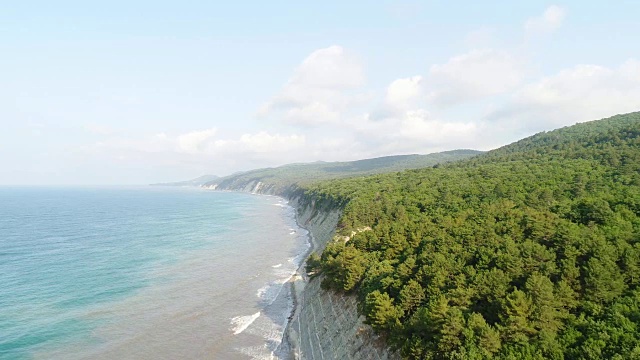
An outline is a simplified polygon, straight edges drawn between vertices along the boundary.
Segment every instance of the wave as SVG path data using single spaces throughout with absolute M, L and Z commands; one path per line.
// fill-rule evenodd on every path
M 272 360 L 276 357 L 273 352 L 268 350 L 267 346 L 255 346 L 253 347 L 243 348 L 238 350 L 243 354 L 246 355 L 252 360 Z
M 309 243 L 305 244 L 305 250 L 301 252 L 296 256 L 288 259 L 288 262 L 294 265 L 296 269 L 297 268 L 300 267 L 307 256 L 307 251 L 310 247 Z
M 269 306 L 274 303 L 274 302 L 278 297 L 282 291 L 283 285 L 286 281 L 282 281 L 278 280 L 280 281 L 275 281 L 268 284 L 257 290 L 257 295 L 260 300 L 260 303 L 264 306 Z
M 257 297 L 264 300 L 266 296 L 267 292 L 269 288 L 269 284 L 266 285 L 258 289 L 256 293 Z
M 231 319 L 232 329 L 234 335 L 237 335 L 241 333 L 249 327 L 261 314 L 261 312 L 258 312 L 252 315 L 242 316 L 235 317 Z
M 279 296 L 288 283 L 296 273 L 295 269 L 292 269 L 290 266 L 282 267 L 282 264 L 278 264 L 277 269 L 274 265 L 274 271 L 277 279 L 271 281 L 257 290 L 256 295 L 261 300 L 260 303 L 264 306 L 271 306 Z M 290 259 L 288 263 L 293 263 Z
M 270 267 L 275 268 L 279 268 L 283 265 L 281 263 L 279 264 L 273 265 Z

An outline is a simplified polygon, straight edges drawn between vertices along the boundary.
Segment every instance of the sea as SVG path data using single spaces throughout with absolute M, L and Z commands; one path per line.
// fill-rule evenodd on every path
M 282 338 L 293 304 L 289 281 L 302 261 L 309 247 L 307 231 L 296 225 L 295 211 L 283 198 L 188 188 L 150 187 L 54 187 L 0 187 L 0 359 L 287 359 L 289 352 Z

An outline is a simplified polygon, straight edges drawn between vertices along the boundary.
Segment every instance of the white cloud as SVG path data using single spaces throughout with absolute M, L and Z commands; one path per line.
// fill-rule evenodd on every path
M 427 111 L 422 110 L 407 111 L 400 122 L 398 136 L 404 139 L 410 139 L 422 141 L 440 145 L 443 143 L 450 143 L 452 139 L 461 137 L 467 140 L 469 135 L 472 135 L 476 130 L 476 125 L 471 122 L 466 123 L 460 122 L 449 122 L 436 119 L 433 119 Z
M 296 68 L 289 84 L 318 88 L 348 88 L 360 86 L 364 83 L 364 74 L 361 65 L 355 57 L 340 46 L 334 45 L 327 48 L 320 49 L 313 52 Z
M 566 16 L 566 12 L 564 8 L 556 5 L 550 5 L 541 16 L 529 18 L 524 25 L 525 32 L 528 34 L 542 34 L 554 32 L 556 30 L 561 26 Z
M 135 138 L 110 138 L 82 151 L 87 154 L 91 153 L 102 158 L 109 159 L 114 162 L 136 164 L 130 166 L 153 165 L 165 167 L 209 169 L 221 175 L 247 166 L 251 168 L 279 165 L 284 163 L 296 161 L 303 161 L 308 153 L 305 149 L 306 141 L 305 135 L 272 133 L 261 131 L 254 133 L 246 133 L 236 137 L 220 138 L 216 129 L 207 129 L 174 135 L 163 133 L 142 136 Z
M 484 50 L 474 50 L 462 55 L 453 57 L 445 64 L 431 66 L 426 84 L 431 90 L 428 94 L 428 98 L 432 103 L 443 106 L 452 105 L 506 92 L 513 89 L 521 83 L 525 74 L 525 63 L 509 52 L 489 49 Z
M 509 102 L 500 109 L 491 114 L 488 119 L 495 122 L 508 123 L 512 127 L 526 130 L 530 132 L 545 130 L 573 124 L 580 121 L 594 120 L 616 114 L 640 110 L 640 62 L 634 59 L 630 59 L 615 69 L 596 65 L 578 65 L 525 86 L 514 94 Z
M 340 113 L 330 107 L 325 103 L 314 101 L 295 107 L 293 107 L 287 110 L 284 117 L 287 121 L 305 125 L 319 125 L 325 123 L 336 123 L 340 118 Z
M 349 92 L 363 85 L 365 80 L 363 68 L 355 56 L 341 47 L 335 45 L 327 48 L 320 49 L 313 52 L 295 69 L 292 76 L 279 93 L 261 107 L 257 114 L 264 116 L 284 114 L 284 119 L 290 123 L 302 125 L 317 125 L 322 123 L 336 121 L 341 111 L 358 99 Z
M 623 78 L 630 82 L 631 84 L 635 84 L 640 83 L 640 61 L 634 59 L 630 59 L 625 62 L 619 67 L 619 75 Z
M 418 101 L 423 94 L 422 83 L 422 76 L 414 76 L 414 77 L 398 79 L 394 81 L 387 87 L 385 100 L 386 104 L 394 109 L 405 109 L 410 108 L 415 105 L 415 102 Z
M 351 160 L 404 153 L 425 153 L 462 148 L 488 149 L 515 140 L 520 136 L 582 121 L 640 109 L 640 62 L 632 58 L 615 68 L 593 65 L 578 65 L 526 84 L 525 79 L 530 75 L 527 58 L 519 56 L 516 51 L 494 49 L 474 50 L 452 57 L 443 63 L 431 66 L 426 74 L 397 79 L 389 83 L 384 92 L 372 95 L 362 89 L 365 82 L 364 71 L 356 57 L 339 45 L 314 51 L 302 61 L 279 92 L 263 105 L 259 112 L 263 116 L 301 126 L 300 130 L 293 133 L 256 130 L 250 133 L 225 136 L 213 128 L 177 134 L 162 133 L 134 139 L 114 139 L 104 142 L 102 146 L 122 150 L 112 152 L 124 159 L 142 159 L 146 162 L 176 166 L 191 164 L 200 168 L 215 168 L 211 172 L 223 175 L 232 171 L 279 165 L 295 162 Z M 565 15 L 563 9 L 551 5 L 541 17 L 529 19 L 525 27 L 528 33 L 550 32 L 559 27 Z M 484 29 L 469 37 L 475 46 L 491 37 L 490 29 Z
M 213 139 L 217 132 L 216 128 L 213 128 L 200 131 L 195 131 L 180 135 L 176 139 L 177 151 L 192 154 L 196 154 L 205 150 L 209 141 Z
M 223 140 L 219 140 L 214 143 L 214 152 L 219 155 L 222 154 L 232 154 L 235 156 L 242 154 L 261 157 L 265 157 L 275 161 L 275 157 L 287 152 L 293 151 L 300 148 L 305 145 L 306 140 L 304 136 L 295 134 L 289 135 L 273 134 L 263 131 L 253 134 L 248 133 L 242 135 L 237 139 Z
M 478 125 L 472 121 L 464 122 L 452 121 L 437 117 L 423 109 L 403 111 L 382 119 L 372 119 L 369 114 L 364 114 L 349 121 L 349 127 L 355 134 L 355 139 L 364 139 L 365 144 L 362 152 L 368 152 L 368 157 L 405 153 L 427 153 L 464 147 L 468 147 L 470 143 L 477 143 L 480 134 Z

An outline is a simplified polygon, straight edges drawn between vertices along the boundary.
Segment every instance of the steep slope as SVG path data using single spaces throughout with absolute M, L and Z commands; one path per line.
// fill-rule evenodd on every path
M 472 159 L 433 168 L 359 178 L 334 180 L 306 186 L 303 197 L 312 198 L 318 205 L 345 209 L 338 225 L 338 234 L 320 255 L 309 258 L 307 268 L 326 289 L 357 297 L 360 310 L 369 324 L 407 359 L 561 359 L 640 358 L 640 113 L 632 113 L 539 134 Z
M 292 164 L 279 167 L 254 170 L 221 178 L 204 184 L 204 187 L 217 189 L 236 190 L 275 194 L 283 194 L 291 188 L 321 180 L 359 176 L 381 173 L 395 172 L 404 170 L 428 167 L 438 164 L 467 158 L 483 153 L 475 150 L 455 150 L 425 155 L 408 155 L 392 156 L 348 162 L 320 162 L 304 164 Z

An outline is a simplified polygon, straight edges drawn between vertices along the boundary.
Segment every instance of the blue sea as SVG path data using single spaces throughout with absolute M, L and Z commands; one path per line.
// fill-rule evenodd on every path
M 293 306 L 288 282 L 308 250 L 307 232 L 296 225 L 293 210 L 282 198 L 238 193 L 163 187 L 115 188 L 56 188 L 0 187 L 0 359 L 261 359 L 286 358 L 287 351 L 281 343 L 283 330 Z

